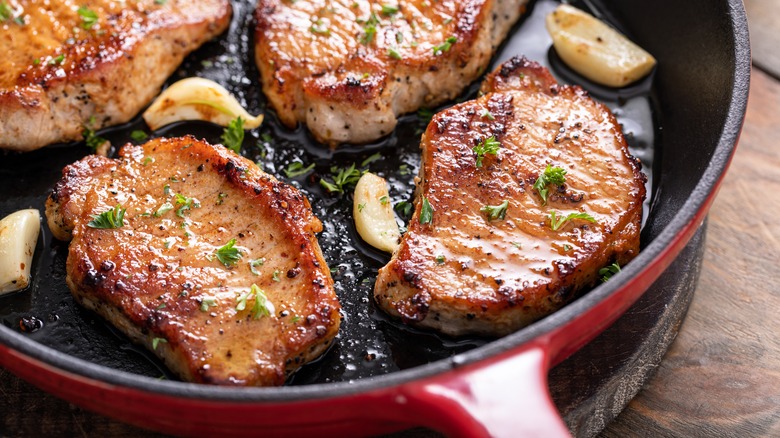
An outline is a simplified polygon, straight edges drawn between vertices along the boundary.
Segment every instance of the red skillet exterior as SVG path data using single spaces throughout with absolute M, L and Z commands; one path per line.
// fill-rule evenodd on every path
M 433 364 L 351 384 L 316 385 L 278 389 L 273 388 L 227 389 L 161 381 L 114 371 L 71 358 L 63 360 L 63 355 L 24 339 L 21 335 L 9 333 L 9 344 L 0 344 L 0 365 L 47 391 L 106 415 L 137 425 L 176 434 L 199 435 L 302 435 L 308 432 L 321 436 L 374 434 L 420 425 L 428 426 L 454 436 L 506 436 L 533 435 L 558 436 L 568 434 L 549 397 L 545 378 L 549 368 L 575 351 L 616 320 L 663 272 L 680 252 L 704 219 L 730 162 L 744 115 L 749 77 L 749 49 L 744 11 L 739 1 L 730 0 L 734 28 L 736 68 L 728 115 L 716 149 L 701 180 L 697 184 L 688 200 L 679 205 L 674 216 L 637 259 L 645 265 L 633 263 L 611 281 L 552 316 L 520 332 L 454 358 L 450 362 Z

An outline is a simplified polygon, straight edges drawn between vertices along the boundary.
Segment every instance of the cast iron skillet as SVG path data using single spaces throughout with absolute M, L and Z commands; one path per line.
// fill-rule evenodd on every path
M 0 299 L 0 364 L 23 378 L 70 401 L 130 423 L 176 434 L 369 434 L 422 425 L 453 435 L 475 436 L 567 433 L 548 395 L 545 376 L 550 367 L 570 355 L 614 321 L 661 275 L 703 221 L 732 155 L 744 116 L 749 82 L 750 57 L 745 16 L 741 2 L 735 0 L 674 2 L 601 1 L 579 3 L 627 32 L 660 61 L 652 79 L 618 93 L 597 88 L 562 68 L 555 70 L 558 76 L 584 85 L 618 111 L 634 153 L 641 157 L 653 182 L 640 255 L 618 275 L 555 314 L 509 336 L 496 340 L 443 338 L 403 327 L 374 309 L 369 298 L 375 272 L 388 258 L 365 247 L 355 234 L 348 215 L 352 199 L 329 197 L 318 188 L 317 179 L 328 174 L 330 164 L 359 163 L 378 152 L 383 158 L 366 166 L 390 179 L 394 203 L 412 198 L 411 175 L 417 172 L 420 120 L 409 115 L 392 136 L 364 148 L 345 147 L 333 152 L 313 144 L 302 129 L 291 131 L 281 128 L 272 113 L 263 128 L 247 137 L 242 153 L 260 162 L 277 176 L 292 159 L 318 163 L 314 174 L 289 180 L 307 193 L 317 214 L 326 224 L 320 241 L 333 272 L 346 317 L 336 346 L 320 361 L 304 368 L 283 388 L 223 388 L 159 379 L 168 372 L 97 318 L 74 304 L 63 282 L 66 244 L 52 240 L 45 226 L 34 262 L 34 285 L 28 290 Z M 253 112 L 265 109 L 251 60 L 250 4 L 235 2 L 235 17 L 228 34 L 193 55 L 174 77 L 200 75 L 215 78 L 242 97 Z M 64 166 L 89 152 L 81 145 L 64 145 L 22 155 L 0 155 L 0 216 L 26 207 L 43 208 L 43 200 Z M 496 63 L 518 53 L 557 66 L 538 16 L 551 4 L 540 0 L 532 16 L 515 28 L 513 40 L 500 51 Z M 186 123 L 161 130 L 154 135 L 196 134 L 216 143 L 221 130 L 208 124 Z M 138 120 L 103 134 L 119 145 L 128 140 L 130 131 L 144 127 Z

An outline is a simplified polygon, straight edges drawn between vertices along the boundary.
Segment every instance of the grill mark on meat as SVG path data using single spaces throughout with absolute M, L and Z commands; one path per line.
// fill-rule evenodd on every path
M 624 265 L 639 252 L 639 234 L 646 179 L 637 160 L 631 157 L 617 121 L 605 106 L 595 102 L 579 87 L 558 85 L 546 69 L 523 58 L 512 58 L 486 77 L 478 99 L 451 107 L 434 116 L 421 141 L 423 161 L 414 212 L 407 231 L 389 264 L 380 269 L 374 292 L 376 303 L 390 314 L 416 326 L 432 328 L 451 335 L 476 334 L 497 336 L 508 334 L 560 308 L 598 281 L 598 270 L 614 262 Z M 566 183 L 560 187 L 551 186 L 546 206 L 533 186 L 548 164 L 566 169 Z M 556 231 L 551 229 L 549 215 L 552 210 L 563 216 L 571 212 L 587 212 L 598 222 L 569 221 Z M 476 166 L 474 147 L 493 135 L 502 144 L 496 155 L 485 154 L 481 168 Z M 504 220 L 490 220 L 479 210 L 485 205 L 498 205 L 507 199 L 509 203 Z M 434 210 L 431 224 L 419 224 L 421 195 L 427 198 Z M 490 110 L 492 120 L 481 115 Z M 445 263 L 435 261 L 442 254 Z

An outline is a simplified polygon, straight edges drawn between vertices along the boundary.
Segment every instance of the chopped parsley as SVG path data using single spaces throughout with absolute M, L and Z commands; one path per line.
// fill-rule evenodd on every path
M 565 244 L 563 245 L 563 249 L 565 252 L 569 252 L 572 248 L 573 247 L 567 244 Z
M 216 305 L 216 299 L 214 298 L 208 297 L 202 299 L 200 309 L 203 313 L 208 311 L 210 307 L 215 307 Z
M 168 212 L 172 210 L 173 210 L 174 206 L 169 202 L 165 202 L 158 210 L 153 213 L 154 218 L 155 217 L 159 217 Z
M 412 203 L 406 201 L 402 201 L 395 205 L 395 208 L 404 219 L 408 219 L 412 211 L 413 205 Z
M 403 164 L 399 166 L 399 173 L 404 176 L 409 175 L 411 172 L 408 166 L 409 165 Z
M 363 29 L 363 35 L 359 38 L 359 42 L 365 45 L 369 45 L 373 40 L 377 30 L 376 29 L 377 24 L 380 22 L 378 18 L 374 12 L 372 12 L 367 20 L 364 20 L 365 25 Z
M 377 152 L 368 157 L 361 162 L 361 167 L 366 167 L 370 164 L 376 161 L 378 161 L 382 159 L 382 155 L 381 154 Z
M 389 201 L 388 196 L 387 197 L 386 195 L 379 198 L 379 201 L 381 205 L 387 205 Z
M 251 292 L 247 292 L 240 295 L 237 299 L 237 304 L 235 308 L 235 310 L 240 311 L 242 311 L 246 309 L 247 300 L 248 300 L 250 296 L 252 296 Z
M 335 166 L 331 167 L 331 171 L 333 182 L 328 181 L 323 178 L 320 180 L 320 184 L 330 193 L 343 193 L 346 187 L 356 184 L 362 175 L 362 172 L 356 168 L 354 163 L 346 168 L 339 168 Z
M 6 21 L 13 17 L 13 12 L 9 6 L 6 2 L 2 2 L 1 4 L 0 2 L 0 21 Z
M 381 8 L 381 13 L 384 15 L 391 16 L 399 12 L 399 8 L 400 7 L 387 4 L 383 4 Z
M 115 229 L 124 226 L 124 222 L 123 221 L 126 210 L 118 204 L 112 209 L 98 215 L 93 216 L 91 221 L 86 225 L 91 228 L 102 229 Z
M 512 241 L 511 244 L 518 249 L 522 249 L 522 244 L 520 242 Z
M 235 248 L 236 241 L 235 237 L 228 242 L 228 243 L 216 250 L 216 257 L 224 266 L 229 267 L 233 265 L 239 261 L 242 257 L 241 251 L 237 248 Z
M 387 50 L 387 53 L 389 57 L 397 60 L 402 60 L 402 57 L 400 53 L 397 49 L 393 47 L 389 47 Z
M 473 150 L 476 154 L 476 167 L 483 167 L 483 158 L 488 154 L 497 155 L 498 151 L 501 147 L 500 142 L 496 140 L 495 135 L 481 141 L 478 145 L 473 148 Z
M 256 284 L 252 284 L 251 289 L 251 293 L 254 295 L 255 303 L 252 310 L 254 319 L 258 319 L 263 316 L 271 316 L 275 309 L 272 303 L 268 299 L 263 290 L 259 288 Z
M 559 167 L 552 167 L 549 163 L 544 171 L 544 172 L 540 174 L 532 188 L 536 189 L 543 201 L 543 205 L 547 205 L 548 195 L 549 191 L 547 187 L 550 183 L 559 186 L 565 184 L 565 178 L 566 170 Z
M 52 58 L 49 62 L 50 65 L 58 65 L 63 63 L 65 58 L 65 54 L 61 54 L 56 57 Z
M 157 5 L 165 5 L 167 1 L 168 0 L 155 0 L 154 4 L 155 3 Z
M 618 263 L 613 263 L 606 267 L 600 269 L 598 272 L 601 277 L 601 281 L 604 282 L 608 281 L 611 277 L 621 271 L 621 269 Z
M 200 204 L 197 199 L 193 198 L 186 197 L 180 194 L 175 194 L 176 205 L 182 205 L 176 210 L 176 215 L 182 218 L 184 217 L 184 212 L 193 208 L 199 208 Z
M 243 142 L 244 136 L 243 120 L 240 116 L 229 122 L 221 137 L 224 146 L 236 153 L 239 153 Z
M 452 45 L 457 42 L 457 37 L 451 36 L 446 39 L 444 43 L 433 47 L 434 56 L 438 56 L 445 52 L 449 51 Z
M 495 118 L 489 110 L 486 107 L 481 114 L 481 118 L 486 118 L 492 121 L 493 120 L 495 120 Z
M 366 203 L 360 203 L 362 204 L 358 204 L 358 211 L 361 212 L 363 211 L 366 206 Z
M 168 196 L 169 194 L 170 196 L 170 186 L 169 184 L 165 184 L 163 189 L 164 195 Z
M 133 130 L 130 135 L 131 139 L 137 142 L 141 142 L 147 139 L 148 138 L 148 134 L 142 130 Z
M 507 199 L 504 202 L 496 206 L 486 205 L 481 208 L 479 212 L 486 213 L 488 216 L 489 220 L 504 220 L 509 203 Z
M 153 338 L 152 343 L 153 350 L 156 350 L 160 342 L 161 343 L 165 343 L 169 342 L 165 339 L 163 338 L 154 337 L 156 338 Z
M 574 219 L 579 219 L 594 223 L 596 222 L 595 218 L 586 213 L 572 213 L 565 217 L 557 217 L 555 211 L 551 211 L 549 216 L 551 221 L 550 225 L 552 230 L 556 231 L 559 229 L 567 222 Z
M 423 197 L 421 210 L 419 218 L 419 224 L 428 224 L 432 222 L 433 214 L 435 210 L 434 210 L 426 197 Z
M 309 28 L 310 32 L 314 33 L 319 35 L 330 36 L 331 33 L 329 29 L 324 24 L 322 20 L 321 19 L 317 19 Z
M 428 123 L 430 122 L 434 114 L 433 110 L 428 108 L 422 108 L 417 111 L 418 118 L 419 116 L 421 120 L 421 121 L 427 124 Z
M 78 15 L 80 16 L 82 21 L 81 26 L 84 29 L 88 30 L 92 28 L 98 21 L 98 16 L 96 12 L 90 9 L 85 6 L 81 6 L 77 11 Z
M 252 260 L 249 262 L 250 270 L 254 275 L 259 276 L 261 273 L 254 268 L 259 265 L 263 265 L 265 262 L 265 258 L 257 258 L 259 259 Z
M 437 255 L 435 259 L 436 263 L 440 265 L 444 264 L 446 260 L 446 257 L 443 255 Z
M 107 140 L 101 137 L 97 136 L 95 132 L 91 127 L 95 125 L 95 119 L 93 115 L 83 127 L 82 135 L 84 139 L 87 146 L 92 149 L 95 150 Z M 60 57 L 64 58 L 64 55 L 60 55 Z
M 156 160 L 152 157 L 145 157 L 142 162 L 142 165 L 145 166 L 149 164 L 150 163 L 152 163 Z
M 280 282 L 280 280 L 279 276 L 280 272 L 279 270 L 275 270 L 272 275 L 272 277 L 273 281 Z
M 308 166 L 304 167 L 303 163 L 297 161 L 289 164 L 287 168 L 284 171 L 288 178 L 297 177 L 308 173 L 314 168 L 315 164 L 313 163 Z

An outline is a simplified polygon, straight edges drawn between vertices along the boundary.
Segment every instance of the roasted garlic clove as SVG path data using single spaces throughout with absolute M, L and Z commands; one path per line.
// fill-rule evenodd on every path
M 355 186 L 353 212 L 356 228 L 362 239 L 375 248 L 392 253 L 398 248 L 400 239 L 400 231 L 396 222 L 389 196 L 387 185 L 384 179 L 371 173 L 365 173 Z
M 27 209 L 15 212 L 0 220 L 0 294 L 14 291 L 26 288 L 30 283 L 30 271 L 32 259 L 40 231 L 40 215 L 37 209 Z

